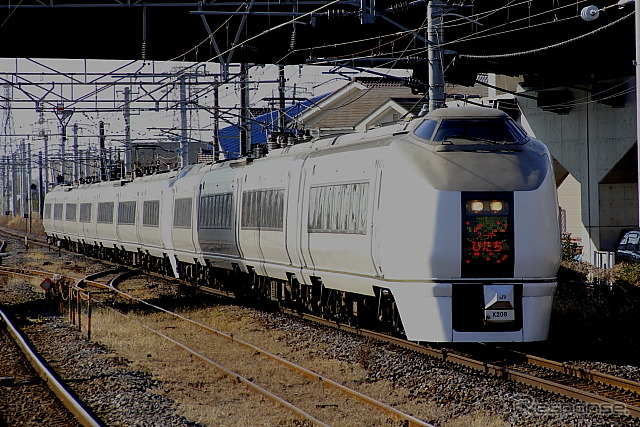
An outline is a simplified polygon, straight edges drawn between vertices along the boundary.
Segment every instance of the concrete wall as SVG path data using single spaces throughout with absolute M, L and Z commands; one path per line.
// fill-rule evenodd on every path
M 570 195 L 563 191 L 562 197 L 574 197 L 580 191 L 580 219 L 572 217 L 567 229 L 584 230 L 581 237 L 587 254 L 597 250 L 610 250 L 614 248 L 615 240 L 620 230 L 638 222 L 637 171 L 626 171 L 626 176 L 633 172 L 633 182 L 615 182 L 610 173 L 636 142 L 635 121 L 635 94 L 631 91 L 618 97 L 622 106 L 618 108 L 592 101 L 592 95 L 586 90 L 562 88 L 572 99 L 565 114 L 542 110 L 535 99 L 517 97 L 522 112 L 521 121 L 527 131 L 547 144 L 553 156 L 580 184 Z M 620 85 L 620 93 L 632 83 L 632 81 Z M 606 185 L 600 182 L 609 175 Z M 561 199 L 560 204 L 567 203 Z
M 570 234 L 572 239 L 579 245 L 583 246 L 584 242 L 588 242 L 589 237 L 582 223 L 581 194 L 580 184 L 573 176 L 569 175 L 558 187 L 558 199 L 562 217 L 562 232 Z

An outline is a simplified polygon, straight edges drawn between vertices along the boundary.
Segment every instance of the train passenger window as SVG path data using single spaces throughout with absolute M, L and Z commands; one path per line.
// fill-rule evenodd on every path
M 80 204 L 79 221 L 83 223 L 87 223 L 91 222 L 92 203 L 82 203 Z
M 51 216 L 52 206 L 50 203 L 46 203 L 44 209 L 44 219 L 51 219 Z
M 66 205 L 65 216 L 65 220 L 67 221 L 71 221 L 75 222 L 76 220 L 76 215 L 77 205 L 74 203 L 67 203 Z
M 56 204 L 58 203 L 54 204 L 54 220 L 62 220 L 63 208 L 63 204 Z
M 284 189 L 269 189 L 267 190 L 254 190 L 243 192 L 242 197 L 242 212 L 241 227 L 247 229 L 261 229 L 282 230 L 284 221 Z
M 198 219 L 200 228 L 231 228 L 233 195 L 231 193 L 202 196 L 200 200 L 200 207 L 198 213 L 199 217 Z
M 308 232 L 327 233 L 362 234 L 366 234 L 368 195 L 368 182 L 361 182 L 332 185 L 310 187 L 308 222 Z
M 159 225 L 159 200 L 154 200 L 150 201 L 143 201 L 143 226 L 158 227 Z
M 112 224 L 113 222 L 114 206 L 114 202 L 98 202 L 97 223 Z
M 173 224 L 175 228 L 190 228 L 191 226 L 192 202 L 192 198 L 181 198 L 175 200 L 174 209 L 174 219 Z
M 416 129 L 414 132 L 416 136 L 429 140 L 430 140 L 432 136 L 438 122 L 435 120 L 431 120 L 425 119 Z
M 117 217 L 118 224 L 131 225 L 135 224 L 136 202 L 134 201 L 128 201 L 124 202 L 119 202 L 118 207 L 118 219 Z

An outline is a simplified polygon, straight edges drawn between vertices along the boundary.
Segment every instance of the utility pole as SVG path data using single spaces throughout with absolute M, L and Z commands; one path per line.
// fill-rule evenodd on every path
M 124 118 L 125 126 L 124 133 L 125 131 L 124 148 L 125 152 L 124 157 L 125 175 L 126 176 L 122 178 L 130 177 L 132 172 L 131 148 L 130 113 L 130 108 L 131 96 L 129 87 L 124 87 Z M 144 41 L 143 44 L 144 47 Z
M 62 183 L 66 182 L 66 138 L 67 140 L 66 130 L 68 123 L 72 116 L 74 112 L 73 110 L 65 108 L 63 103 L 58 103 L 54 110 L 55 114 L 58 119 L 60 125 L 61 133 L 60 152 L 61 165 L 60 174 L 62 178 Z
M 9 194 L 10 191 L 8 177 L 9 179 L 9 163 L 8 158 L 6 155 L 2 157 L 1 172 L 2 170 L 2 214 L 9 215 L 10 211 Z
M 73 153 L 73 181 L 78 183 L 79 179 L 79 161 L 78 163 L 79 158 L 78 135 L 78 124 L 74 122 L 73 129 L 74 136 Z
M 213 157 L 214 161 L 218 161 L 220 156 L 219 128 L 219 90 L 218 79 L 216 75 L 214 82 L 214 94 L 213 92 L 214 100 L 213 107 L 214 111 L 213 116 Z
M 41 220 L 43 218 L 44 202 L 45 191 L 43 187 L 43 158 L 42 151 L 39 151 L 38 156 L 38 163 L 39 185 L 39 204 L 38 209 Z
M 100 181 L 106 181 L 107 179 L 106 175 L 105 160 L 106 153 L 105 148 L 105 139 L 104 122 L 100 120 L 99 125 L 99 159 L 100 169 L 99 167 L 100 175 Z
M 247 64 L 241 62 L 240 79 L 240 101 L 241 101 L 239 126 L 240 136 L 240 156 L 247 156 L 251 146 L 251 127 L 250 120 L 249 99 L 248 76 L 248 69 Z
M 427 7 L 427 24 L 428 42 L 429 86 L 429 111 L 433 111 L 444 106 L 445 104 L 443 61 L 443 51 L 442 47 L 443 39 L 443 9 L 444 5 L 441 0 L 430 0 Z
M 89 146 L 86 150 L 85 159 L 85 178 L 88 179 L 92 177 L 91 168 L 91 152 Z
M 188 128 L 187 113 L 187 104 L 186 81 L 185 75 L 184 74 L 180 76 L 180 111 L 181 123 L 180 146 L 180 160 L 181 158 L 180 167 L 186 167 L 189 163 L 189 145 L 187 129 Z
M 49 173 L 48 150 L 48 135 L 44 133 L 43 137 L 44 149 L 44 186 L 45 192 L 46 194 L 49 190 Z
M 286 82 L 285 77 L 285 68 L 283 65 L 279 65 L 279 76 L 278 85 L 279 99 L 278 132 L 284 134 L 286 125 L 285 120 L 285 86 Z
M 21 142 L 21 153 L 22 157 L 21 162 L 21 204 L 22 208 L 21 209 L 23 218 L 28 218 L 29 211 L 28 204 L 28 198 L 30 183 L 28 182 L 27 159 L 27 153 L 26 146 L 24 138 Z
M 18 184 L 16 163 L 17 163 L 16 153 L 15 152 L 11 154 L 11 179 L 12 189 L 11 194 L 12 212 L 13 216 L 19 215 L 19 207 L 17 202 Z

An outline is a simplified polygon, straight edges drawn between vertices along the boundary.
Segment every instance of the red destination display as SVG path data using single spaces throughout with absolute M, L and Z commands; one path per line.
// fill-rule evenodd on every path
M 513 266 L 512 239 L 512 234 L 509 208 L 511 204 L 505 200 L 476 200 L 465 201 L 465 215 L 463 228 L 462 267 L 463 273 L 488 277 L 500 277 L 509 273 Z

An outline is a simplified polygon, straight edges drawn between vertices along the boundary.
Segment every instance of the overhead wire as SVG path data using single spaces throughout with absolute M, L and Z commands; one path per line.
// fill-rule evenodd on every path
M 490 31 L 495 31 L 503 27 L 516 24 L 525 21 L 529 21 L 533 18 L 538 18 L 542 16 L 560 11 L 566 8 L 576 6 L 580 3 L 588 1 L 589 0 L 579 0 L 574 3 L 552 8 L 538 13 L 510 21 L 485 29 L 446 42 L 442 45 L 458 44 L 473 38 L 473 42 L 479 39 L 484 38 L 507 34 L 507 33 L 525 30 L 549 24 L 554 24 L 568 20 L 579 18 L 579 12 L 566 18 L 557 18 L 557 16 L 552 17 L 549 21 L 533 24 L 530 23 L 526 25 L 504 31 L 493 33 Z M 531 2 L 522 2 L 526 4 Z
M 2 23 L 1 25 L 0 23 L 0 28 L 4 27 L 4 26 L 13 15 L 23 2 L 23 0 L 20 0 L 18 3 L 11 11 Z
M 550 45 L 539 48 L 504 54 L 482 55 L 477 55 L 461 54 L 460 57 L 474 59 L 492 59 L 505 58 L 537 53 L 541 52 L 566 45 L 585 38 L 611 27 L 627 19 L 636 13 L 632 11 L 626 15 L 616 20 L 584 34 Z

